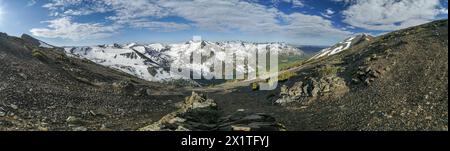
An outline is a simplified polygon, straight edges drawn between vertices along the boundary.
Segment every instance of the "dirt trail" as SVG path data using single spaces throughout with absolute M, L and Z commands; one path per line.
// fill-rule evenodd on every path
M 249 86 L 249 85 L 253 83 L 258 82 L 265 81 L 261 79 L 249 79 L 251 80 L 247 80 L 235 82 L 229 82 L 214 86 L 215 87 L 206 87 L 194 88 L 188 89 L 188 91 L 207 92 L 218 92 L 229 91 L 236 88 Z M 292 72 L 298 72 L 303 69 L 309 66 L 308 65 L 308 64 L 292 68 L 287 70 L 281 71 L 277 72 L 279 73 L 274 73 L 268 76 L 265 77 L 268 77 L 273 78 L 285 73 Z M 268 78 L 263 78 L 266 79 L 270 79 Z

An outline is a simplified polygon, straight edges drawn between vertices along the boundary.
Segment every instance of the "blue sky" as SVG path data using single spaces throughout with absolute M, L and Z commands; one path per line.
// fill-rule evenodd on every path
M 253 42 L 284 42 L 302 45 L 330 45 L 340 41 L 349 36 L 360 33 L 367 33 L 376 35 L 440 19 L 448 19 L 448 0 L 0 0 L 0 31 L 17 36 L 26 33 L 32 35 L 49 43 L 60 46 L 69 46 L 92 45 L 110 43 L 127 43 L 131 42 L 148 43 L 156 42 L 171 43 L 188 41 L 195 35 L 201 35 L 205 40 L 214 41 L 226 41 L 239 40 Z

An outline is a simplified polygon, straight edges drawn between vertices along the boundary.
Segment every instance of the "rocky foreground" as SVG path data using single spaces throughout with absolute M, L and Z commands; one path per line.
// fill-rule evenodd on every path
M 219 112 L 218 107 L 214 100 L 208 99 L 203 95 L 193 92 L 191 96 L 187 98 L 184 102 L 180 104 L 180 109 L 165 116 L 160 120 L 148 126 L 138 129 L 141 131 L 284 131 L 286 130 L 282 124 L 278 123 L 272 116 L 261 113 L 251 113 L 242 109 L 228 115 L 223 115 Z

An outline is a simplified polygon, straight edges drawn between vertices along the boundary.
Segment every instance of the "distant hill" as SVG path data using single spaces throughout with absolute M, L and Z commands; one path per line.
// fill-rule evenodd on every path
M 0 33 L 0 130 L 89 130 L 110 129 L 121 130 L 137 128 L 144 125 L 135 123 L 156 120 L 164 113 L 173 110 L 170 106 L 162 105 L 169 100 L 183 100 L 182 92 L 171 90 L 176 87 L 168 84 L 153 83 L 140 79 L 120 71 L 108 68 L 87 60 L 70 57 L 65 54 L 63 49 L 51 46 L 28 35 L 24 35 L 19 38 Z
M 301 49 L 304 53 L 310 56 L 312 56 L 319 52 L 320 51 L 324 49 L 330 47 L 328 46 L 319 46 L 307 45 L 303 45 L 301 46 L 297 46 L 297 48 Z

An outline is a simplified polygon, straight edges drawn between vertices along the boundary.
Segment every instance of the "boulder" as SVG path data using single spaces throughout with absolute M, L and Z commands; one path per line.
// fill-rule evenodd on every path
M 306 103 L 316 98 L 321 97 L 328 96 L 326 97 L 334 96 L 338 96 L 346 92 L 349 90 L 344 79 L 336 76 L 325 76 L 327 77 L 313 78 L 304 78 L 306 79 L 295 83 L 292 87 L 282 86 L 279 99 L 274 102 L 277 104 L 286 104 L 296 102 Z
M 223 117 L 219 120 L 217 129 L 223 131 L 286 131 L 285 127 L 281 124 L 276 122 L 275 118 L 267 114 L 263 113 L 254 113 L 242 111 L 238 111 L 230 115 Z
M 74 116 L 69 116 L 66 120 L 67 123 L 70 124 L 78 124 L 82 123 L 82 120 L 81 119 Z
M 383 75 L 385 71 L 381 70 L 371 68 L 373 67 L 367 66 L 362 66 L 360 67 L 359 67 L 355 74 L 352 78 L 352 82 L 356 84 L 363 82 L 367 85 L 369 85 L 378 78 L 382 78 Z
M 208 107 L 214 108 L 217 107 L 217 104 L 212 100 L 211 99 L 207 99 L 205 95 L 195 93 L 194 91 L 190 97 L 186 99 L 184 108 L 187 109 L 209 108 Z

